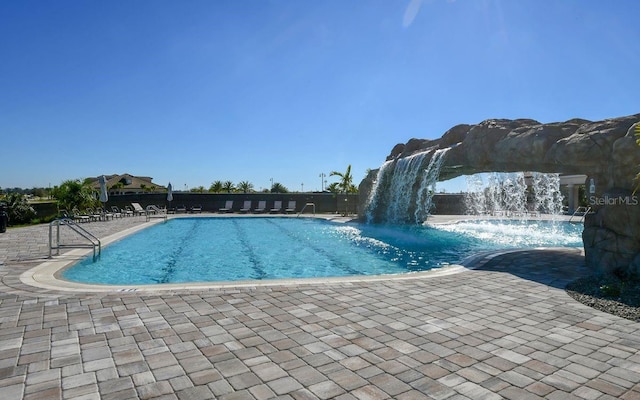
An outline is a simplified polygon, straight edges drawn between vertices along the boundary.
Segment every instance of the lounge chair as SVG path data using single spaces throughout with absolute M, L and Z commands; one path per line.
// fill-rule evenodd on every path
M 285 210 L 286 213 L 294 213 L 295 211 L 296 205 L 296 201 L 288 201 L 288 204 L 286 209 Z
M 89 215 L 83 214 L 76 208 L 72 208 L 72 217 L 74 221 L 83 222 L 89 222 L 91 221 L 91 217 Z
M 278 213 L 282 212 L 282 201 L 274 201 L 274 205 L 273 208 L 270 209 L 270 213 Z
M 187 210 L 185 205 L 178 205 L 176 208 L 175 212 L 178 213 L 186 213 Z
M 126 205 L 124 209 L 121 209 L 116 206 L 112 206 L 112 211 L 116 212 L 120 212 L 120 214 L 124 217 L 130 217 L 134 215 L 133 211 L 127 206 Z
M 62 218 L 73 219 L 72 216 L 73 215 L 70 215 L 66 209 L 60 209 L 58 218 Z
M 243 204 L 243 206 L 239 211 L 242 213 L 248 213 L 251 209 L 251 205 L 252 201 L 250 200 L 245 200 Z
M 252 211 L 255 213 L 261 213 L 265 212 L 266 208 L 266 201 L 258 201 L 258 206 Z
M 145 209 L 143 209 L 139 203 L 133 203 L 133 202 L 131 203 L 133 207 L 134 215 L 146 215 L 146 213 Z
M 232 211 L 233 205 L 233 200 L 227 200 L 224 207 L 219 209 L 219 212 L 224 212 L 228 213 Z
M 112 206 L 111 208 L 113 217 L 116 218 L 120 218 L 125 216 L 125 212 L 124 214 L 117 206 Z
M 102 218 L 105 220 L 114 219 L 114 214 L 110 212 L 103 208 L 97 208 L 96 211 L 101 214 Z
M 88 215 L 90 217 L 91 221 L 98 221 L 102 219 L 102 215 L 99 212 L 95 211 L 91 208 L 87 208 L 86 211 L 86 215 Z
M 191 213 L 201 213 L 202 211 L 202 206 L 200 205 L 196 205 L 191 207 Z

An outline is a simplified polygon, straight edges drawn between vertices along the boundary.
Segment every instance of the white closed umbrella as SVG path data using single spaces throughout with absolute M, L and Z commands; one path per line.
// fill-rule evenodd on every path
M 108 200 L 108 194 L 106 182 L 107 181 L 105 176 L 103 174 L 100 178 L 100 194 L 99 199 L 103 204 L 104 206 Z
M 172 203 L 173 197 L 172 190 L 172 186 L 170 182 L 169 183 L 167 187 L 167 200 L 169 203 L 169 208 L 170 206 L 171 201 Z

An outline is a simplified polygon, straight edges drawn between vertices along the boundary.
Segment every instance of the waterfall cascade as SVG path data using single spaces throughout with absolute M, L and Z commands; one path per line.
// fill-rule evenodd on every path
M 379 169 L 377 173 L 376 178 L 370 191 L 369 196 L 367 200 L 366 213 L 365 211 L 366 219 L 367 223 L 371 223 L 375 222 L 375 218 L 373 212 L 375 210 L 377 210 L 379 201 L 382 196 L 382 191 L 377 189 L 380 187 L 385 187 L 385 183 L 384 185 L 382 181 L 388 179 L 389 173 L 387 170 L 392 166 L 393 162 L 391 161 L 386 161 Z
M 535 198 L 535 210 L 541 213 L 556 215 L 562 214 L 563 209 L 563 205 L 562 203 L 563 197 L 560 191 L 560 180 L 558 174 L 546 174 L 534 172 L 532 178 L 532 188 Z
M 417 196 L 415 204 L 414 221 L 416 223 L 421 223 L 426 221 L 433 206 L 433 195 L 435 194 L 436 186 L 439 176 L 441 167 L 448 148 L 446 149 L 439 149 L 435 151 L 429 162 L 429 164 L 423 174 L 422 180 L 417 192 Z
M 473 215 L 500 215 L 514 217 L 523 217 L 530 213 L 558 215 L 562 213 L 562 202 L 563 198 L 560 192 L 560 180 L 558 174 L 532 172 L 528 177 L 522 172 L 517 173 L 490 173 L 485 181 L 478 175 L 467 176 L 467 192 L 465 198 L 467 213 Z
M 376 222 L 383 222 L 396 224 L 411 223 L 419 224 L 425 221 L 433 205 L 432 200 L 441 165 L 448 149 L 430 150 L 384 163 L 379 170 L 371 191 L 366 208 L 366 218 L 369 223 Z

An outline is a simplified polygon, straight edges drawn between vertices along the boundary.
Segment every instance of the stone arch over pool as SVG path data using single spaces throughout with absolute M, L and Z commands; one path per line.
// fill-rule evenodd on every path
M 440 149 L 448 149 L 443 159 L 439 177 L 441 181 L 464 175 L 486 172 L 508 172 L 531 171 L 572 175 L 586 175 L 588 183 L 593 179 L 596 191 L 588 195 L 593 212 L 585 217 L 583 239 L 587 265 L 601 272 L 625 271 L 640 274 L 640 194 L 634 194 L 635 183 L 634 178 L 640 169 L 640 148 L 636 143 L 634 131 L 640 120 L 640 114 L 597 121 L 574 119 L 563 122 L 543 124 L 531 119 L 506 120 L 502 119 L 490 119 L 475 125 L 464 124 L 453 127 L 437 140 L 411 139 L 406 143 L 396 145 L 386 159 L 387 163 L 396 163 L 402 159 L 420 153 L 431 152 L 426 156 L 425 165 Z M 359 213 L 363 219 L 378 170 L 372 170 L 360 184 Z

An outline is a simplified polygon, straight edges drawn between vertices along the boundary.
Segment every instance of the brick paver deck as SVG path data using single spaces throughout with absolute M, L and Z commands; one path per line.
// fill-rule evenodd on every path
M 477 260 L 478 269 L 451 275 L 419 279 L 160 292 L 71 293 L 30 287 L 20 282 L 19 275 L 40 262 L 47 253 L 46 226 L 11 229 L 0 236 L 0 398 L 7 399 L 366 399 L 640 399 L 640 324 L 597 311 L 575 301 L 562 290 L 565 283 L 584 272 L 582 255 L 576 250 L 529 251 L 491 256 Z M 101 237 L 145 222 L 141 217 L 86 224 L 87 229 Z

